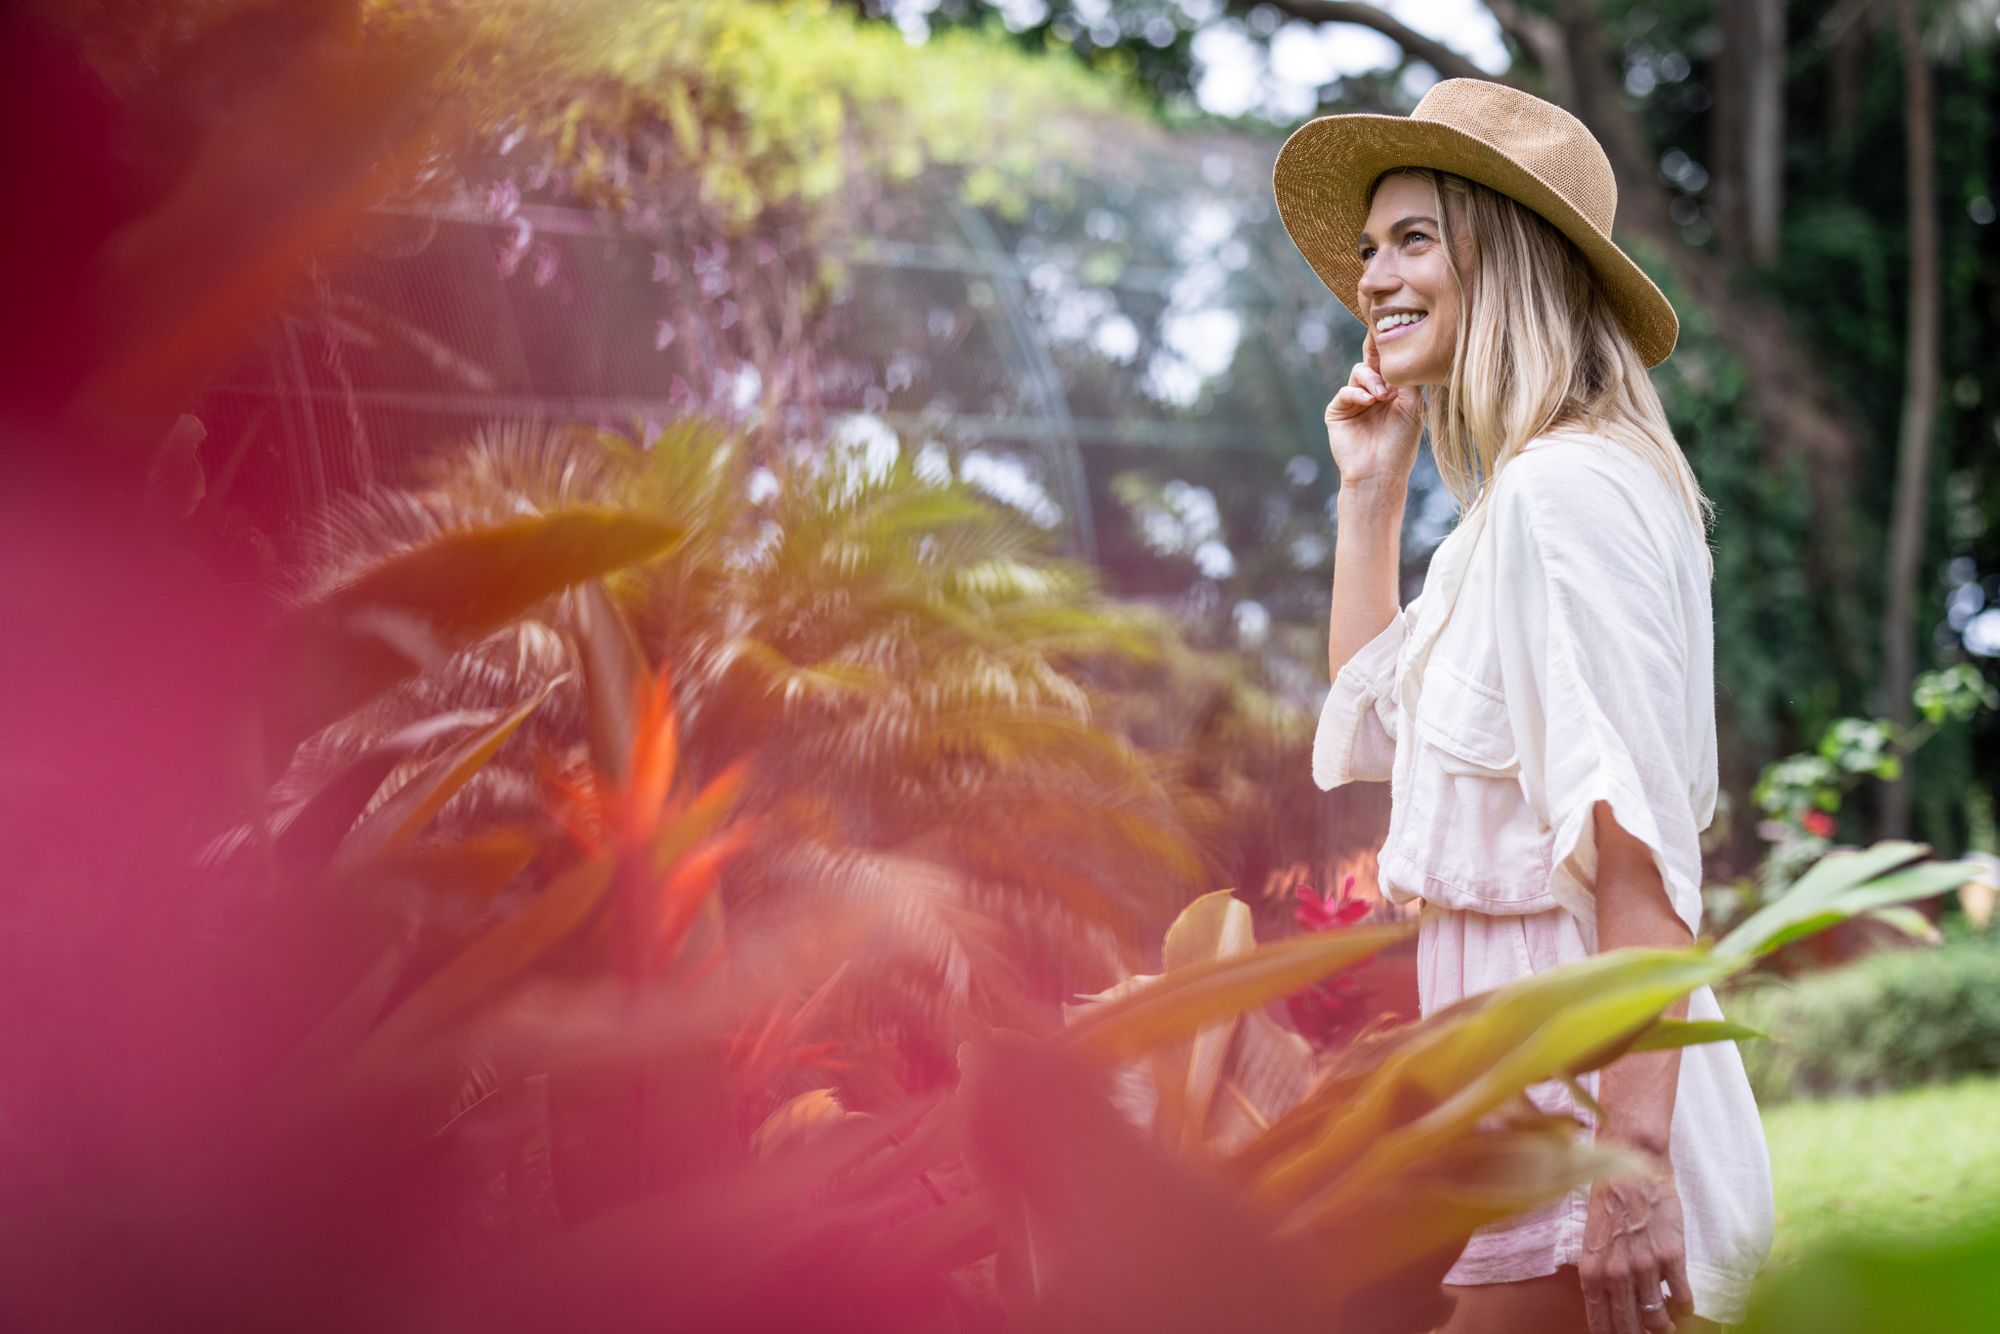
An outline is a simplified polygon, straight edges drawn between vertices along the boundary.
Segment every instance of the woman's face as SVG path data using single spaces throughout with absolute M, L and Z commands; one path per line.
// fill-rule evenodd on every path
M 1391 385 L 1406 386 L 1443 384 L 1449 376 L 1460 310 L 1457 286 L 1439 232 L 1436 203 L 1427 181 L 1404 175 L 1391 175 L 1379 182 L 1358 246 L 1363 268 L 1358 285 L 1358 303 L 1374 336 L 1382 375 Z

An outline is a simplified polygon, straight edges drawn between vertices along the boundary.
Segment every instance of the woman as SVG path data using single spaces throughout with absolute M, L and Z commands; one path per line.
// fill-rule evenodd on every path
M 1317 272 L 1367 326 L 1363 356 L 1325 414 L 1340 483 L 1329 661 L 1333 682 L 1314 743 L 1315 782 L 1391 781 L 1393 809 L 1379 868 L 1387 898 L 1421 898 L 1419 1001 L 1425 1011 L 1602 949 L 1685 946 L 1701 927 L 1699 831 L 1711 820 L 1717 783 L 1706 504 L 1646 374 L 1672 350 L 1679 325 L 1665 297 L 1609 239 L 1616 187 L 1602 149 L 1574 117 L 1523 92 L 1473 79 L 1435 85 L 1410 117 L 1334 116 L 1303 126 L 1281 151 L 1273 181 L 1287 228 Z M 1733 1043 L 1629 1056 L 1583 1082 L 1605 1114 L 1602 1127 L 1560 1083 L 1530 1090 L 1536 1104 L 1649 1154 L 1660 1170 L 1641 1178 L 1604 1182 L 1474 1235 L 1444 1281 L 1456 1304 L 1448 1334 L 1625 1334 L 1737 1322 L 1771 1239 L 1769 1166 L 1757 1112 Z M 1461 521 L 1435 553 L 1422 595 L 1398 610 L 1399 538 L 1408 478 L 1426 427 L 1440 475 L 1461 504 Z M 1671 1013 L 1719 1019 L 1714 995 L 1703 987 Z

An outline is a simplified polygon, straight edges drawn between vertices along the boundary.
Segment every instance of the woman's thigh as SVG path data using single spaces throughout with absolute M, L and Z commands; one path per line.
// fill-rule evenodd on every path
M 1512 1282 L 1480 1285 L 1447 1285 L 1443 1291 L 1456 1302 L 1451 1318 L 1435 1334 L 1589 1334 L 1577 1268 L 1566 1265 L 1550 1275 Z M 1676 1325 L 1676 1334 L 1705 1334 L 1725 1328 L 1705 1319 L 1691 1316 Z

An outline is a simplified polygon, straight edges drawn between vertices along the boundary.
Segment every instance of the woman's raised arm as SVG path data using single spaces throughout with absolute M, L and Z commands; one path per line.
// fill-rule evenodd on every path
M 1352 367 L 1349 383 L 1336 393 L 1325 413 L 1331 451 L 1339 474 L 1335 560 L 1329 645 L 1329 678 L 1335 678 L 1354 653 L 1378 635 L 1397 616 L 1401 529 L 1408 485 L 1422 430 L 1422 403 L 1418 389 L 1391 385 L 1381 376 L 1372 330 L 1364 339 L 1364 360 Z

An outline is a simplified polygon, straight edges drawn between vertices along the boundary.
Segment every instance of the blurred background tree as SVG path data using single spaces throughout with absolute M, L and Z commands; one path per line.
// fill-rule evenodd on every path
M 2000 417 L 1992 342 L 2000 317 L 1994 124 L 2000 11 L 1990 0 L 1829 0 L 1825 3 L 1530 0 L 1425 5 L 1296 0 L 853 0 L 911 37 L 965 26 L 1010 33 L 1022 47 L 1073 59 L 1144 90 L 1170 122 L 1226 120 L 1274 140 L 1311 113 L 1408 110 L 1435 76 L 1502 77 L 1572 109 L 1604 142 L 1622 187 L 1618 225 L 1683 314 L 1682 346 L 1658 376 L 1680 438 L 1721 509 L 1716 535 L 1719 675 L 1729 787 L 1740 799 L 1762 763 L 1811 741 L 1834 715 L 1863 710 L 1909 723 L 1909 685 L 1918 669 L 1993 660 L 2000 615 L 1979 619 L 2000 593 L 1994 526 Z M 1963 794 L 1997 781 L 1985 729 L 1941 747 L 1905 780 L 1886 785 L 1862 817 L 1869 827 L 1956 843 L 1969 833 Z M 1745 829 L 1735 857 L 1755 856 Z

